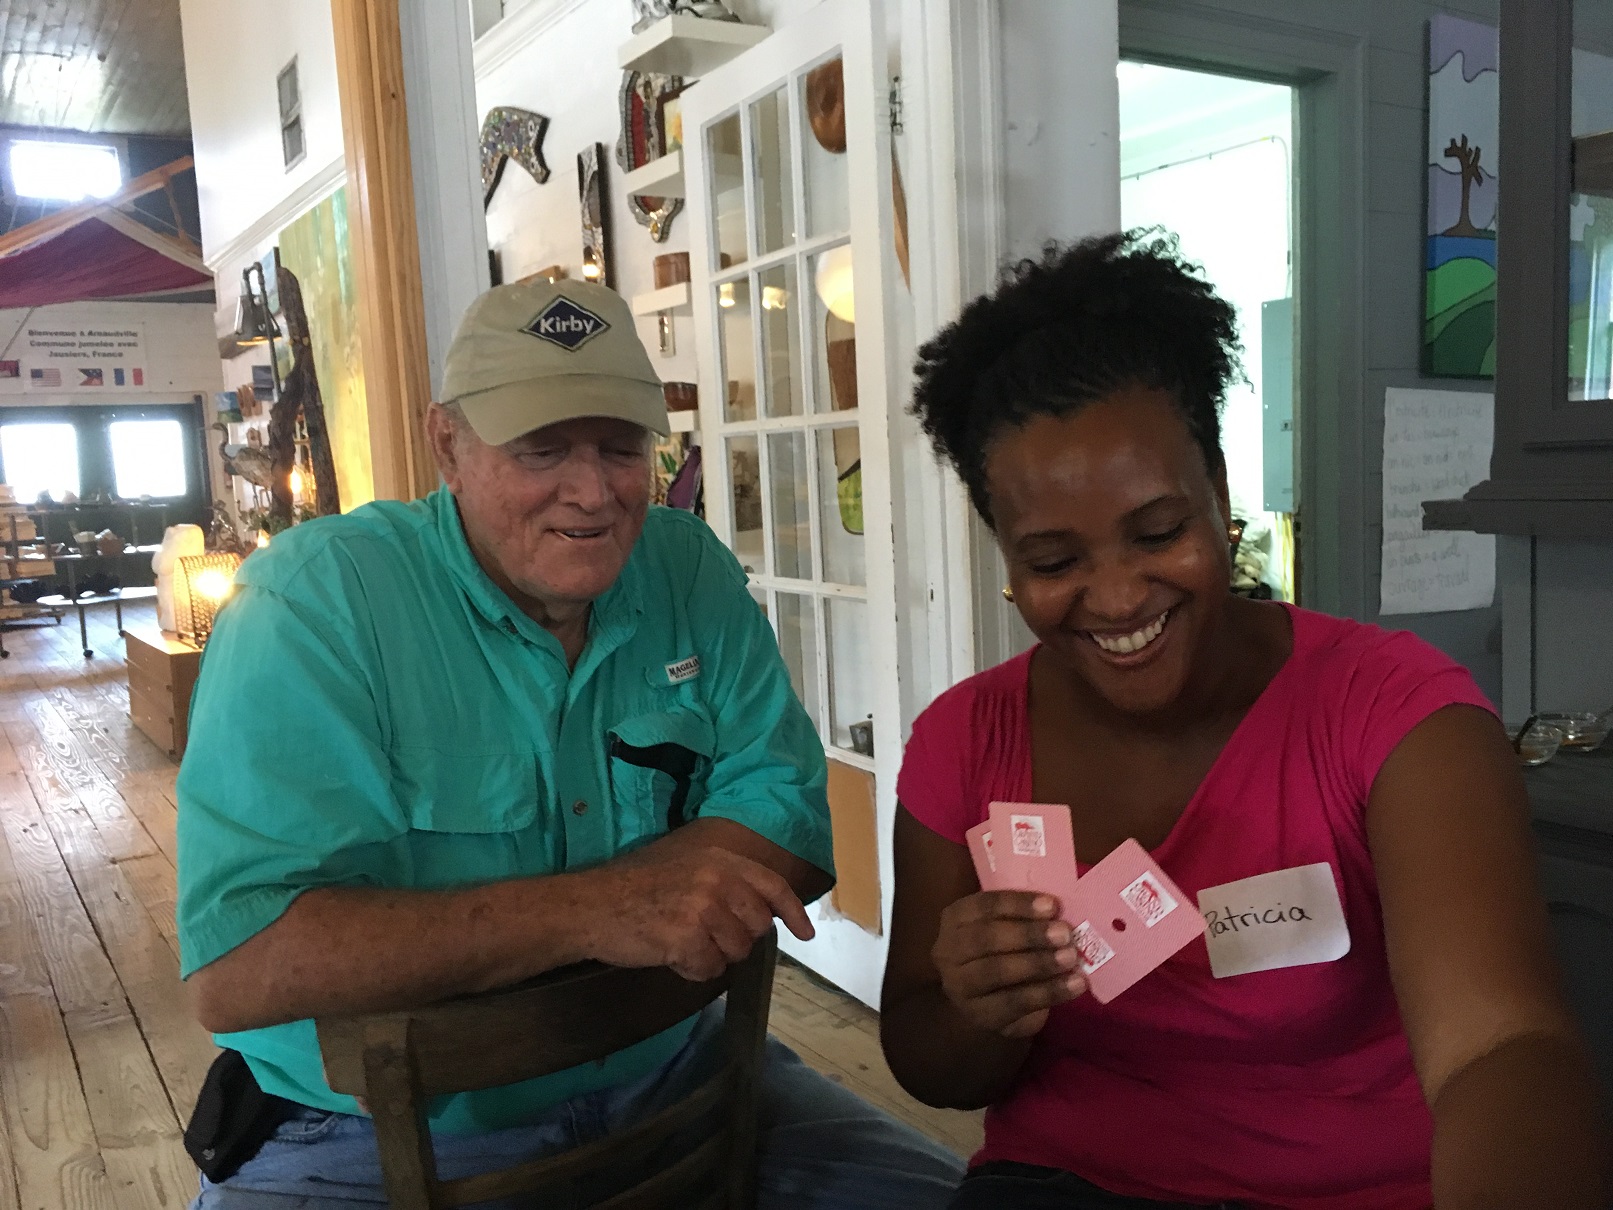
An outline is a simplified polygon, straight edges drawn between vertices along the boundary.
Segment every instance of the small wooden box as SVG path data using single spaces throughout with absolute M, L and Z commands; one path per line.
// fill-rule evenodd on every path
M 153 627 L 128 630 L 125 637 L 131 716 L 136 726 L 173 759 L 180 759 L 185 748 L 190 700 L 199 670 L 201 650 Z

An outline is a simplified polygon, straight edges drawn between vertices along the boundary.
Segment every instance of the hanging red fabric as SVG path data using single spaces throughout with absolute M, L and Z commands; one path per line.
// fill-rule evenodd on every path
M 213 279 L 201 261 L 164 237 L 110 208 L 0 257 L 0 310 L 96 299 L 123 298 L 177 290 L 211 288 Z

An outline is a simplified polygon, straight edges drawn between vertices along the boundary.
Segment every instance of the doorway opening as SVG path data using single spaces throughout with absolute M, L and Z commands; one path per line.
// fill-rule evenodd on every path
M 1120 106 L 1121 214 L 1124 227 L 1160 227 L 1177 236 L 1184 258 L 1201 266 L 1207 279 L 1237 311 L 1245 378 L 1229 387 L 1221 429 L 1234 521 L 1243 523 L 1233 587 L 1243 594 L 1297 602 L 1299 562 L 1295 465 L 1299 439 L 1293 358 L 1295 323 L 1294 223 L 1296 183 L 1293 149 L 1295 90 L 1288 86 L 1123 59 L 1117 67 Z

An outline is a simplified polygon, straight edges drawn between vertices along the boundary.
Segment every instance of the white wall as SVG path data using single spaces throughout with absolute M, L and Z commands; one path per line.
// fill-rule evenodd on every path
M 85 302 L 0 311 L 0 360 L 23 359 L 26 374 L 27 328 L 109 328 L 139 325 L 145 334 L 144 387 L 72 389 L 70 376 L 64 375 L 63 391 L 30 390 L 25 380 L 0 379 L 0 406 L 48 406 L 64 404 L 107 405 L 144 402 L 188 402 L 194 394 L 209 395 L 220 387 L 211 303 Z
M 180 0 L 204 254 L 210 260 L 257 221 L 344 156 L 332 21 L 329 0 Z M 298 61 L 306 155 L 288 171 L 282 157 L 276 77 L 295 55 Z

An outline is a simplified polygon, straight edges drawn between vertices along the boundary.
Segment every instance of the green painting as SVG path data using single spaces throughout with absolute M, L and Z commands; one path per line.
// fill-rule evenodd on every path
M 314 360 L 326 417 L 342 506 L 349 510 L 374 499 L 368 417 L 359 338 L 356 287 L 348 223 L 346 186 L 282 229 L 278 242 L 283 265 L 300 281 L 313 346 Z
M 1498 34 L 1493 26 L 1441 14 L 1430 21 L 1426 258 L 1423 372 L 1438 377 L 1493 378 L 1495 350 L 1497 146 L 1498 123 Z

